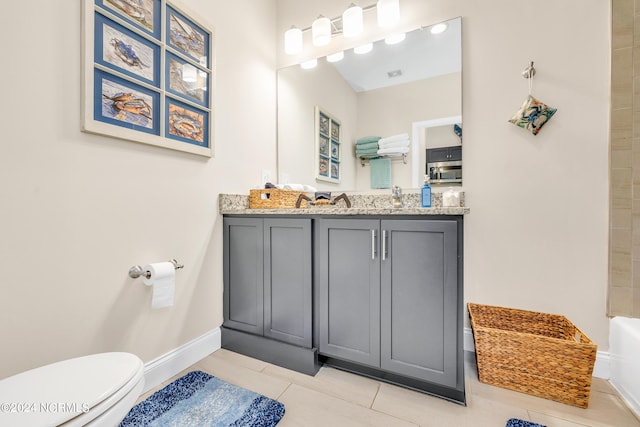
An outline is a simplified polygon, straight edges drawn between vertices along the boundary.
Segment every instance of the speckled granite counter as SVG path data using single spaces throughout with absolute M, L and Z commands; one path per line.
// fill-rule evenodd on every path
M 470 208 L 464 206 L 464 193 L 460 191 L 460 207 L 442 207 L 442 193 L 433 193 L 432 208 L 421 208 L 420 203 L 420 193 L 406 193 L 403 198 L 405 208 L 392 208 L 392 195 L 382 194 L 369 195 L 361 194 L 347 194 L 353 206 L 347 208 L 344 202 L 340 201 L 335 205 L 295 209 L 249 209 L 249 195 L 219 194 L 219 214 L 227 214 L 262 215 L 266 214 L 279 215 L 462 215 L 470 213 Z M 333 193 L 334 197 L 341 193 Z

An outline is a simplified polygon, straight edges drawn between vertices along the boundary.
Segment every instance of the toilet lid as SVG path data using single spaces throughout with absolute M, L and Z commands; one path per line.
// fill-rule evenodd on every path
M 0 381 L 0 402 L 3 406 L 0 411 L 0 425 L 50 425 L 55 426 L 84 413 L 111 396 L 133 380 L 138 381 L 143 367 L 142 361 L 132 353 L 112 352 L 91 355 L 62 361 L 18 374 Z M 21 424 L 10 424 L 17 421 Z

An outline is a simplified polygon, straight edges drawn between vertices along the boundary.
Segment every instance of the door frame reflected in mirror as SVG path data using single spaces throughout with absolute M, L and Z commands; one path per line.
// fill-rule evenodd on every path
M 462 124 L 462 115 L 457 116 L 453 116 L 417 122 L 412 122 L 412 187 L 417 188 L 421 187 L 423 183 L 420 179 L 420 171 L 425 169 L 421 168 L 420 155 L 426 146 L 426 140 L 423 147 L 420 143 L 420 135 L 423 130 L 427 128 L 442 126 L 447 125 Z

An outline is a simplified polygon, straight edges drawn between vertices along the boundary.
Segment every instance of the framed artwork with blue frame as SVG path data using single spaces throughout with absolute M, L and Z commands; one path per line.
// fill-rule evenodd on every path
M 155 86 L 160 86 L 160 46 L 155 43 L 140 36 L 101 14 L 96 12 L 95 17 L 94 59 L 96 63 L 123 73 L 133 78 L 141 79 Z
M 166 62 L 165 75 L 167 76 L 165 89 L 173 94 L 192 101 L 204 107 L 208 107 L 209 97 L 207 91 L 209 87 L 208 81 L 209 79 L 209 73 L 200 67 L 169 52 L 166 52 Z
M 114 14 L 132 24 L 133 26 L 146 32 L 159 40 L 161 31 L 161 20 L 162 4 L 161 0 L 95 0 L 96 5 Z
M 135 83 L 96 69 L 94 81 L 94 119 L 100 121 L 133 130 L 159 135 L 159 112 L 160 94 Z
M 210 67 L 210 57 L 208 53 L 210 42 L 209 34 L 200 26 L 196 24 L 172 7 L 168 5 L 166 16 L 166 38 L 168 46 L 173 48 L 205 67 Z
M 185 103 L 166 96 L 165 121 L 165 132 L 168 138 L 174 139 L 199 146 L 203 146 L 208 139 L 208 134 L 209 130 L 207 125 L 209 112 L 192 107 Z
M 82 0 L 82 25 L 83 29 L 82 50 L 82 131 L 212 157 L 213 101 L 214 34 L 212 28 L 194 13 L 174 1 L 162 0 Z M 167 17 L 167 31 L 161 31 L 163 22 L 161 17 Z
M 319 106 L 315 106 L 315 139 L 317 160 L 316 161 L 316 180 L 337 183 L 341 182 L 341 166 L 340 162 L 341 154 L 341 134 L 340 129 L 341 125 L 341 121 Z

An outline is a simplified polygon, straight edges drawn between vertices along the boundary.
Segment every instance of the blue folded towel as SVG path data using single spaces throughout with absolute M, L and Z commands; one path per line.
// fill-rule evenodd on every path
M 363 149 L 356 148 L 356 155 L 371 154 L 377 154 L 378 152 L 378 148 L 375 147 Z
M 360 150 L 363 149 L 375 148 L 379 148 L 379 146 L 378 142 L 368 142 L 370 143 L 366 143 L 356 144 L 356 148 Z
M 370 159 L 370 172 L 371 188 L 382 189 L 386 189 L 391 188 L 391 160 L 387 158 L 383 159 Z
M 364 137 L 358 138 L 356 142 L 358 144 L 365 144 L 373 142 L 377 142 L 376 143 L 382 138 L 378 136 L 366 136 Z

